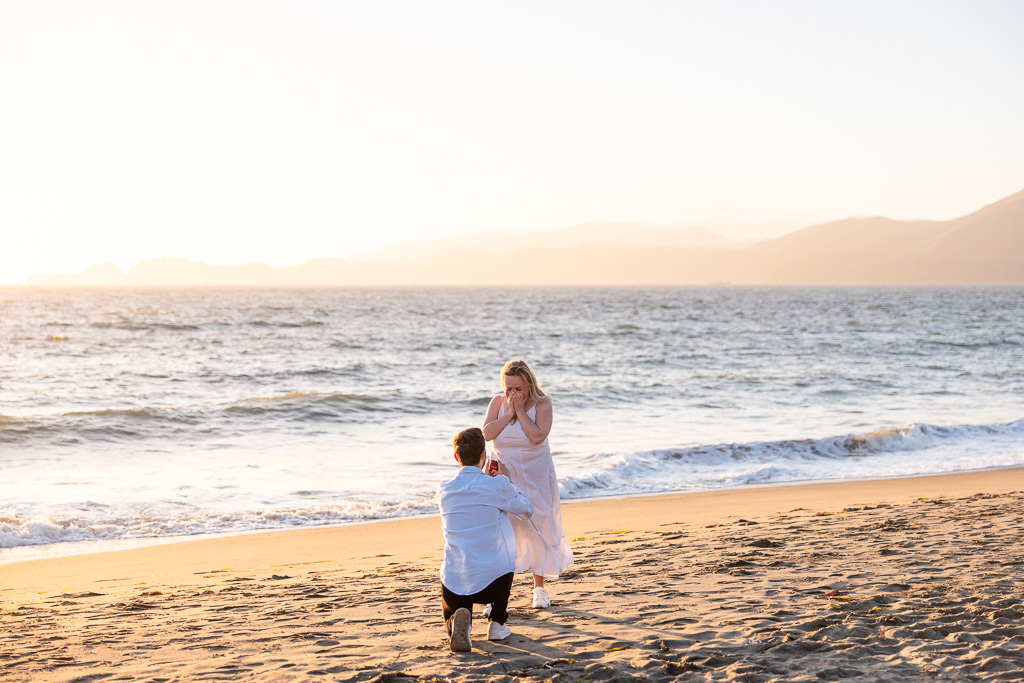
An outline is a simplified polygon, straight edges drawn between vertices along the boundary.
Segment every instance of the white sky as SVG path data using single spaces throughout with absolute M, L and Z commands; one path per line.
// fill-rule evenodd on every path
M 790 213 L 821 220 L 860 214 L 951 219 L 1024 188 L 1024 1 L 768 2 L 764 1 L 466 2 L 145 0 L 0 2 L 0 283 L 21 283 L 32 272 L 76 272 L 104 260 L 126 268 L 149 257 L 182 256 L 220 264 L 259 262 L 288 265 L 319 257 L 343 257 L 395 242 L 485 229 L 555 227 L 592 219 L 688 219 L 719 206 L 755 219 Z

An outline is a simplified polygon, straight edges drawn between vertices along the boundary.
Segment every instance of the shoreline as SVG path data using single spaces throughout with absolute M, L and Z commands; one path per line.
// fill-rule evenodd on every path
M 908 490 L 941 490 L 945 496 L 963 494 L 974 486 L 982 486 L 986 492 L 1008 491 L 998 473 L 1012 473 L 1005 481 L 1020 481 L 1019 487 L 1024 488 L 1024 465 L 954 473 L 818 482 L 757 485 L 705 491 L 641 494 L 619 497 L 608 496 L 562 502 L 563 524 L 567 538 L 573 538 L 575 529 L 587 527 L 587 518 L 608 519 L 613 507 L 627 513 L 628 519 L 651 525 L 666 505 L 687 514 L 689 523 L 697 524 L 731 516 L 715 508 L 704 506 L 705 501 L 726 505 L 736 504 L 742 506 L 747 516 L 783 512 L 784 500 L 799 499 L 810 505 L 820 505 L 835 497 L 835 504 L 857 502 L 853 499 L 870 497 L 861 494 L 861 489 L 876 488 L 874 495 L 883 495 L 877 502 L 896 502 L 900 500 L 904 481 Z M 73 565 L 87 571 L 110 560 L 127 569 L 135 564 L 149 572 L 152 564 L 145 556 L 174 557 L 180 548 L 184 556 L 214 559 L 218 554 L 218 546 L 235 549 L 253 547 L 262 549 L 247 560 L 256 561 L 273 552 L 273 545 L 278 544 L 306 557 L 303 544 L 317 545 L 315 537 L 322 535 L 329 540 L 342 539 L 365 552 L 379 528 L 382 536 L 396 536 L 403 540 L 403 547 L 440 553 L 442 546 L 437 513 L 326 526 L 246 531 L 188 537 L 170 537 L 127 548 L 0 562 L 0 599 L 21 576 L 71 576 L 67 572 L 55 573 L 53 567 Z
M 268 534 L 307 532 L 369 526 L 392 522 L 398 522 L 438 518 L 438 512 L 379 519 L 362 520 L 318 526 L 259 529 L 232 531 L 193 535 L 78 541 L 13 547 L 6 550 L 39 549 L 39 555 L 13 559 L 4 559 L 0 553 L 0 576 L 6 567 L 27 562 L 43 562 L 86 556 L 146 549 L 161 546 L 197 542 L 215 542 L 223 539 Z M 748 485 L 708 490 L 639 493 L 624 495 L 603 495 L 561 501 L 563 510 L 568 506 L 595 504 L 611 501 L 651 498 L 670 498 L 678 496 L 711 495 L 729 491 L 771 490 L 797 487 L 838 485 L 939 477 L 951 477 L 1019 469 L 1024 471 L 1024 465 L 1010 465 L 963 471 L 921 475 L 915 474 L 835 480 L 810 480 Z M 59 552 L 58 548 L 77 544 L 121 547 L 102 547 L 94 550 L 84 549 L 80 551 Z

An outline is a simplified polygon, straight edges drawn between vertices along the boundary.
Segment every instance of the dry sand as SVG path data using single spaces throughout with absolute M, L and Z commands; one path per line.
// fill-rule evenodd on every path
M 475 611 L 473 652 L 449 653 L 439 607 L 440 530 L 437 518 L 203 540 L 132 550 L 0 566 L 0 681 L 191 681 L 195 680 L 400 681 L 466 680 L 579 681 L 643 680 L 816 681 L 1024 680 L 1023 532 L 1024 468 L 938 477 L 743 490 L 575 503 L 562 508 L 578 564 L 550 586 L 555 602 L 549 610 L 531 609 L 528 576 L 516 577 L 509 624 L 514 635 L 499 644 L 485 641 L 486 623 Z

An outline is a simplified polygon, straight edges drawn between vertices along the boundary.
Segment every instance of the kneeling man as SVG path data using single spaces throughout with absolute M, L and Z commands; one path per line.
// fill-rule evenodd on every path
M 527 519 L 533 514 L 534 506 L 504 475 L 490 476 L 484 471 L 486 460 L 485 440 L 480 428 L 469 428 L 453 438 L 455 459 L 462 465 L 457 476 L 438 485 L 438 498 L 445 544 L 441 571 L 443 615 L 454 653 L 470 651 L 472 647 L 470 634 L 473 604 L 491 604 L 488 640 L 502 640 L 512 633 L 506 625 L 508 603 L 515 569 L 516 543 L 508 513 Z

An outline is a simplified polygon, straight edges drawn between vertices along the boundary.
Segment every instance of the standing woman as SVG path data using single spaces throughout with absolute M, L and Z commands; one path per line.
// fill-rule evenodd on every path
M 534 578 L 533 607 L 548 608 L 551 603 L 550 595 L 544 585 L 545 578 L 555 578 L 573 563 L 573 555 L 562 529 L 559 491 L 551 453 L 547 438 L 552 425 L 552 401 L 543 391 L 530 365 L 524 360 L 511 360 L 500 371 L 504 394 L 496 396 L 490 402 L 484 422 L 483 433 L 486 440 L 493 440 L 501 474 L 505 474 L 527 497 L 535 508 L 533 516 L 526 521 L 510 515 L 517 546 L 516 573 L 530 569 Z

